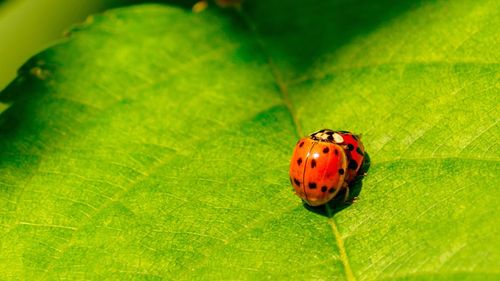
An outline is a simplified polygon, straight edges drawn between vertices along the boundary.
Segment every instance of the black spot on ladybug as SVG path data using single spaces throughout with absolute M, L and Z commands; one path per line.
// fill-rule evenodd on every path
M 329 134 L 331 135 L 328 135 L 327 139 L 329 140 L 327 141 L 333 141 L 333 135 Z
M 338 150 L 336 148 L 334 151 L 335 156 L 336 155 L 338 155 Z
M 304 144 L 303 140 L 301 143 L 300 141 L 299 147 L 302 147 Z
M 327 186 L 322 186 L 321 189 L 322 192 L 326 192 L 327 190 Z
M 335 189 L 336 188 L 332 187 L 327 191 L 330 193 L 334 193 Z
M 327 147 L 326 146 L 323 150 L 323 154 L 324 152 L 325 154 L 329 152 L 329 148 Z
M 298 158 L 297 163 L 299 166 L 300 166 L 302 162 L 302 158 Z
M 296 185 L 299 186 L 300 186 L 300 181 L 299 180 L 295 178 L 294 180 L 293 180 Z
M 311 164 L 311 168 L 315 168 L 316 166 L 316 160 L 314 159 L 312 159 Z
M 345 174 L 344 173 L 344 168 L 343 170 L 342 168 L 338 170 L 338 173 L 341 175 Z
M 357 147 L 356 152 L 362 156 L 364 155 L 364 154 L 360 147 Z
M 357 162 L 353 160 L 349 162 L 348 167 L 349 169 L 356 170 L 358 166 Z
M 354 150 L 354 146 L 352 144 L 348 144 L 347 147 L 348 150 L 350 151 Z
M 312 182 L 310 182 L 308 186 L 309 186 L 310 189 L 316 189 L 317 186 L 316 183 Z

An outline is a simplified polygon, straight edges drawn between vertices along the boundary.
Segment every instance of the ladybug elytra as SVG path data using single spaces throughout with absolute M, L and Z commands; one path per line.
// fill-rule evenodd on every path
M 327 129 L 323 129 L 303 138 L 298 141 L 292 156 L 290 164 L 290 181 L 297 195 L 305 201 L 309 206 L 317 206 L 325 204 L 338 194 L 340 190 L 345 188 L 347 198 L 349 185 L 354 182 L 364 159 L 364 148 L 358 136 L 346 131 L 335 131 Z

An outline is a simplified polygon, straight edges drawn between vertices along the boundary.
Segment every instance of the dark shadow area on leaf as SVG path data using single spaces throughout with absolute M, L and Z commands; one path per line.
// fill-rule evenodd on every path
M 35 112 L 37 111 L 38 103 L 39 99 L 44 97 L 40 93 L 44 87 L 43 79 L 38 78 L 36 72 L 43 71 L 37 65 L 38 57 L 34 57 L 24 64 L 18 71 L 18 77 L 5 88 L 0 94 L 0 103 L 13 104 L 0 114 L 0 153 L 7 151 L 12 152 L 12 149 L 7 149 L 8 146 L 14 145 L 18 139 L 34 140 L 36 133 L 42 128 L 36 124 L 37 120 Z M 23 135 L 22 130 L 27 130 L 32 133 Z
M 314 213 L 330 218 L 339 212 L 355 203 L 355 198 L 357 198 L 361 192 L 362 188 L 362 181 L 365 174 L 367 174 L 371 164 L 371 162 L 369 154 L 365 152 L 365 159 L 361 168 L 359 171 L 359 175 L 354 182 L 350 187 L 349 197 L 347 199 L 344 203 L 345 190 L 340 191 L 339 194 L 325 205 L 319 206 L 314 207 L 304 203 L 304 207 L 308 210 Z
M 43 144 L 37 141 L 38 136 L 42 133 L 43 126 L 40 126 L 35 113 L 39 104 L 37 99 L 33 101 L 29 99 L 35 91 L 34 90 L 39 83 L 35 81 L 32 83 L 24 83 L 18 80 L 26 79 L 31 80 L 31 77 L 19 79 L 11 83 L 9 87 L 2 92 L 0 97 L 1 101 L 8 104 L 15 101 L 16 103 L 8 108 L 0 114 L 0 170 L 6 174 L 10 173 L 10 177 L 4 177 L 3 182 L 6 183 L 1 190 L 6 192 L 16 185 L 8 180 L 16 178 L 11 175 L 21 175 L 20 178 L 27 177 L 34 166 L 38 165 L 40 158 L 36 152 L 43 149 Z M 17 102 L 22 99 L 15 93 L 18 91 L 23 94 L 23 102 Z
M 387 0 L 374 1 L 370 0 L 306 0 L 285 1 L 271 0 L 269 1 L 248 1 L 244 3 L 243 10 L 255 26 L 259 34 L 273 50 L 272 55 L 286 61 L 286 63 L 298 69 L 303 70 L 347 43 L 356 37 L 368 34 L 390 20 L 414 8 L 421 6 L 423 1 L 409 1 Z
M 50 76 L 59 70 L 61 66 L 50 62 L 50 57 L 54 51 L 53 48 L 49 48 L 28 60 L 18 71 L 18 77 L 7 86 L 0 94 L 0 102 L 11 105 L 0 113 L 0 168 L 8 169 L 9 165 L 21 167 L 26 171 L 32 171 L 32 167 L 38 165 L 42 154 L 47 150 L 48 144 L 55 145 L 61 138 L 61 132 L 65 130 L 82 115 L 90 111 L 85 106 L 68 100 L 60 99 L 56 102 L 50 98 L 52 94 Z M 73 114 L 62 114 L 55 109 L 63 106 L 67 110 Z M 44 117 L 52 114 L 53 119 L 48 122 Z M 12 165 L 20 159 L 24 160 L 20 164 Z

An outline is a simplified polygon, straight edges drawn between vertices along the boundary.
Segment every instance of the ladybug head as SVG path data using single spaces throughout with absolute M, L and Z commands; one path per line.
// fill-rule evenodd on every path
M 311 134 L 310 137 L 312 139 L 318 141 L 335 143 L 339 144 L 344 142 L 344 140 L 342 136 L 337 132 L 329 129 L 323 129 L 318 131 Z

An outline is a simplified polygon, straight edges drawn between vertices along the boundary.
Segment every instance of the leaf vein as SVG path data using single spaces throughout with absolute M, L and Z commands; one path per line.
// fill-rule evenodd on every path
M 81 226 L 75 228 L 69 240 L 61 246 L 57 247 L 58 251 L 58 255 L 53 258 L 48 264 L 45 271 L 46 273 L 50 272 L 54 265 L 54 261 L 60 260 L 64 253 L 72 246 L 76 239 L 76 234 L 83 229 L 99 214 L 111 206 L 113 203 L 118 201 L 129 192 L 135 188 L 139 183 L 146 179 L 152 174 L 162 167 L 168 160 L 171 156 L 170 154 L 166 154 L 160 161 L 153 165 L 146 171 L 133 181 L 126 187 L 122 190 L 116 193 L 111 199 L 106 201 L 102 205 L 89 215 L 87 220 L 83 222 Z M 44 276 L 40 279 L 47 279 L 47 276 Z

